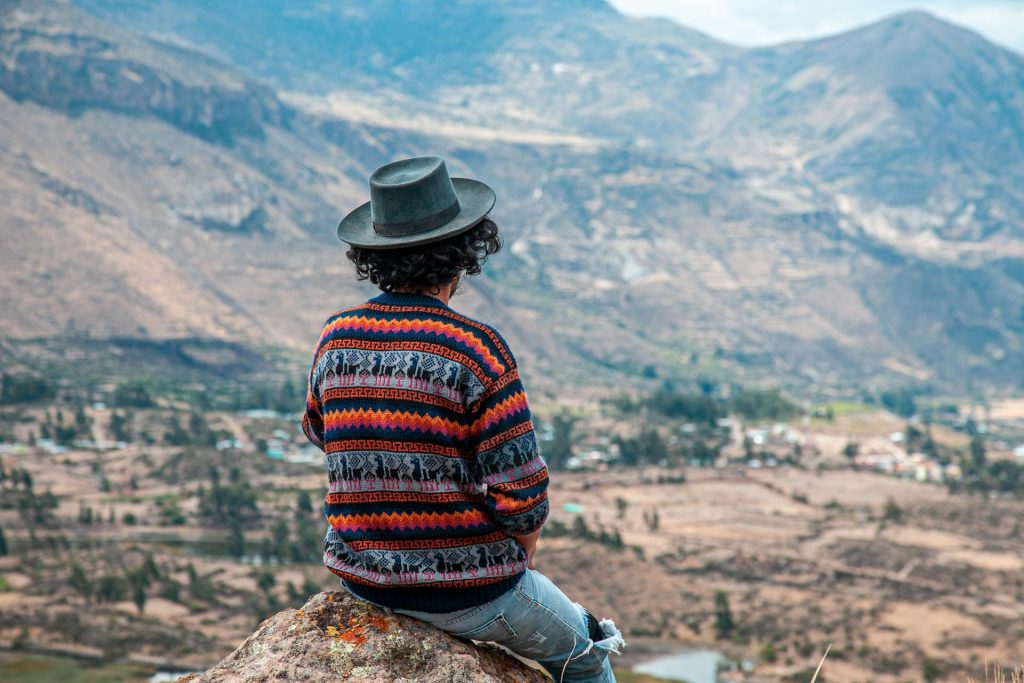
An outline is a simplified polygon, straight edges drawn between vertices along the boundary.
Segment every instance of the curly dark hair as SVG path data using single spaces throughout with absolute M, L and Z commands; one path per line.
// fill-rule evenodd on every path
M 376 249 L 351 246 L 346 255 L 354 263 L 358 280 L 369 280 L 385 292 L 401 291 L 438 294 L 441 287 L 461 275 L 477 275 L 488 257 L 501 249 L 502 242 L 498 234 L 498 227 L 490 218 L 485 218 L 467 231 L 438 242 L 398 249 Z

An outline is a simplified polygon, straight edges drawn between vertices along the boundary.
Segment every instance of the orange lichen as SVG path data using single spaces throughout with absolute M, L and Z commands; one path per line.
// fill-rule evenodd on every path
M 369 616 L 368 619 L 368 623 L 376 628 L 383 633 L 387 632 L 389 628 L 389 622 L 385 618 L 378 616 Z
M 383 633 L 389 631 L 390 625 L 386 618 L 374 615 L 368 615 L 362 619 L 354 616 L 349 618 L 346 630 L 339 631 L 335 626 L 327 626 L 326 635 L 339 641 L 357 645 L 364 645 L 368 639 L 366 631 L 367 627 L 373 627 Z

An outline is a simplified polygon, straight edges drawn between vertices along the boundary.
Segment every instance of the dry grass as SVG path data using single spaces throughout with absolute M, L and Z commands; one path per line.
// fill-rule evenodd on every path
M 819 675 L 831 648 L 831 642 L 827 647 L 819 663 L 812 679 L 811 678 L 811 683 L 816 683 L 818 676 Z
M 986 662 L 984 683 L 1024 683 L 1024 669 L 1017 667 L 1011 671 L 1000 669 L 996 667 L 990 667 Z M 968 678 L 968 683 L 976 683 L 973 678 Z

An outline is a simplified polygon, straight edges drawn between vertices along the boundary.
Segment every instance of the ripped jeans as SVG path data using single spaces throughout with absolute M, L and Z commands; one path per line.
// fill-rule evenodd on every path
M 458 637 L 496 643 L 527 659 L 535 660 L 546 669 L 557 683 L 614 683 L 615 679 L 608 658 L 610 652 L 618 653 L 625 644 L 619 631 L 611 620 L 601 620 L 599 627 L 605 637 L 595 642 L 588 636 L 588 618 L 583 608 L 569 599 L 553 582 L 535 570 L 527 570 L 517 586 L 491 602 L 459 611 L 439 614 L 396 609 L 391 611 L 421 620 Z

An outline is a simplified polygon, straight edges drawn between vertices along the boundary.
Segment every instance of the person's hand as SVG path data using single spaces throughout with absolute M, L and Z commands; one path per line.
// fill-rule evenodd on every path
M 517 541 L 526 552 L 528 557 L 528 569 L 535 569 L 535 564 L 534 559 L 541 530 L 538 530 L 528 535 L 512 536 L 513 539 Z

